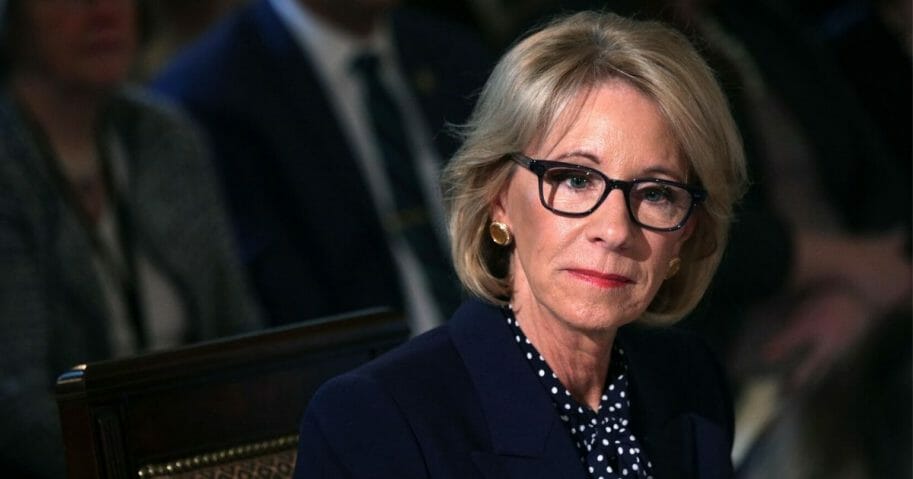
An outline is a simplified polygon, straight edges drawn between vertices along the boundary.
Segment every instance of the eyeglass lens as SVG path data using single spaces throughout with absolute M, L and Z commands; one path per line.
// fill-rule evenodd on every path
M 611 182 L 611 187 L 621 189 L 626 195 L 629 209 L 635 220 L 645 226 L 662 229 L 676 227 L 687 217 L 692 203 L 692 196 L 685 188 L 650 180 L 638 180 L 631 182 Z M 542 176 L 542 198 L 547 207 L 557 212 L 571 214 L 585 214 L 599 205 L 610 185 L 603 176 L 590 170 L 560 167 L 550 167 Z

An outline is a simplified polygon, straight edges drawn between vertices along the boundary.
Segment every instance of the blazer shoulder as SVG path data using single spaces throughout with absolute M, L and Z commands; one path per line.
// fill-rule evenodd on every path
M 434 394 L 450 377 L 440 363 L 449 361 L 449 339 L 444 328 L 438 328 L 415 338 L 363 366 L 334 378 L 321 386 L 308 405 L 301 425 L 296 477 L 404 477 L 417 478 L 427 476 L 424 451 L 429 427 L 426 419 L 433 416 L 433 410 L 448 410 L 451 406 L 444 395 Z
M 257 20 L 258 10 L 265 8 L 258 2 L 253 2 L 231 13 L 174 56 L 151 80 L 150 85 L 153 89 L 162 93 L 182 100 L 206 98 L 215 101 L 233 91 L 229 87 L 242 79 L 261 74 L 259 64 L 268 53 Z M 232 77 L 235 81 L 217 81 Z
M 310 402 L 301 423 L 295 477 L 424 477 L 423 458 L 418 440 L 405 417 L 405 413 L 376 379 L 359 372 L 352 372 L 333 379 L 321 387 Z
M 417 381 L 433 381 L 438 380 L 448 372 L 461 367 L 461 362 L 451 339 L 448 326 L 444 325 L 415 337 L 355 370 L 352 374 L 373 378 L 385 384 L 395 385 L 401 387 L 407 383 L 413 383 Z
M 156 92 L 138 85 L 129 85 L 119 91 L 112 109 L 112 123 L 122 136 L 131 154 L 143 156 L 150 150 L 159 155 L 156 159 L 157 164 L 174 162 L 184 167 L 202 168 L 208 170 L 208 165 L 204 163 L 208 155 L 208 147 L 199 126 L 181 106 Z M 211 175 L 209 170 L 200 174 Z
M 117 99 L 115 103 L 116 114 L 121 115 L 120 120 L 143 121 L 152 123 L 160 127 L 173 129 L 175 134 L 179 134 L 193 128 L 194 124 L 186 112 L 172 99 L 142 85 L 127 85 L 118 92 Z M 123 115 L 129 115 L 129 118 L 124 118 Z
M 362 366 L 329 381 L 321 387 L 314 399 L 314 404 L 332 397 L 346 396 L 352 398 L 347 401 L 354 407 L 372 402 L 371 396 L 382 396 L 399 410 L 405 419 L 415 428 L 424 429 L 434 423 L 434 411 L 448 410 L 452 417 L 473 416 L 477 411 L 471 405 L 476 404 L 475 389 L 469 374 L 449 335 L 448 326 L 444 325 L 417 337 Z M 364 388 L 368 388 L 372 393 L 368 395 Z

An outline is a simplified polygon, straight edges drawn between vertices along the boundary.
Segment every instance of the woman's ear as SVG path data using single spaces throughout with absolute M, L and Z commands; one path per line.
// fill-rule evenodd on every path
M 490 210 L 490 220 L 509 224 L 507 202 L 507 193 L 510 183 L 509 181 L 499 192 L 492 201 L 489 208 Z
M 682 247 L 690 238 L 693 234 L 698 224 L 698 216 L 693 214 L 679 232 L 680 236 L 676 242 L 676 254 L 678 254 Z

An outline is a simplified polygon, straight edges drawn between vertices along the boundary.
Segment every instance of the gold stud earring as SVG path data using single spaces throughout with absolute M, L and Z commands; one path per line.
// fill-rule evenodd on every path
M 681 263 L 681 259 L 677 257 L 673 258 L 669 261 L 668 268 L 665 279 L 669 279 L 675 276 L 679 272 Z
M 508 246 L 512 241 L 512 236 L 509 227 L 503 223 L 494 221 L 490 224 L 489 231 L 492 241 L 501 246 Z

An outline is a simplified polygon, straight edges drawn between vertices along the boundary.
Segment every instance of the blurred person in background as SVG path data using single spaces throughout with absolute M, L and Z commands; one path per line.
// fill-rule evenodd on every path
M 0 325 L 0 409 L 0 459 L 5 477 L 65 477 L 62 440 L 52 391 L 58 375 L 77 364 L 142 352 L 254 329 L 259 325 L 258 313 L 246 289 L 213 173 L 201 142 L 187 121 L 126 82 L 139 45 L 138 4 L 132 0 L 9 0 L 0 7 L 2 90 L 0 97 Z
M 489 55 L 472 33 L 447 21 L 399 8 L 396 0 L 256 0 L 228 16 L 166 66 L 153 84 L 156 89 L 178 100 L 205 127 L 224 181 L 247 272 L 273 325 L 384 304 L 408 313 L 415 331 L 427 329 L 447 318 L 460 301 L 459 285 L 449 264 L 437 179 L 442 162 L 457 148 L 455 140 L 441 131 L 446 124 L 464 122 L 473 104 L 472 94 L 481 86 L 489 68 Z

